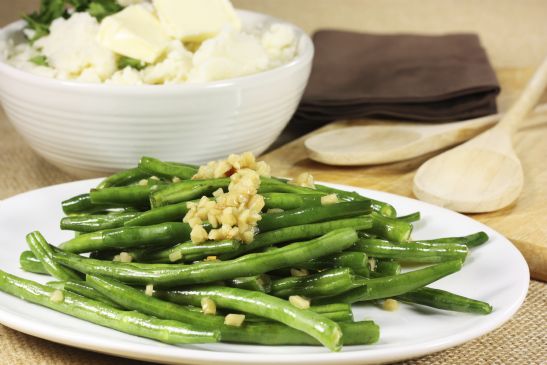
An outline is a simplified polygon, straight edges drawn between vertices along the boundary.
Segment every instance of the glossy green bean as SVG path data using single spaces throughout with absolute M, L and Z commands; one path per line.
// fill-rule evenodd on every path
M 160 191 L 155 192 L 150 195 L 150 202 L 152 207 L 155 208 L 167 205 L 188 201 L 199 198 L 220 188 L 226 189 L 230 183 L 230 178 L 222 178 L 218 179 L 186 180 L 172 184 Z
M 163 184 L 156 180 L 148 180 L 153 183 L 146 185 L 138 185 L 118 187 L 113 187 L 101 189 L 93 189 L 90 193 L 91 202 L 95 204 L 118 204 L 148 207 L 150 203 L 149 198 L 152 193 L 160 190 L 168 186 Z
M 350 268 L 354 273 L 364 277 L 368 277 L 370 273 L 367 253 L 362 252 L 346 251 L 323 257 L 299 263 L 296 267 L 314 270 L 322 270 L 328 268 Z
M 184 180 L 187 179 L 191 179 L 193 175 L 197 174 L 197 169 L 189 166 L 173 163 L 166 162 L 150 157 L 143 156 L 140 160 L 139 165 L 139 169 L 149 172 L 150 174 L 165 177 L 177 177 Z
M 469 298 L 448 292 L 443 290 L 424 287 L 395 297 L 401 301 L 418 304 L 440 309 L 452 311 L 480 314 L 488 314 L 492 312 L 492 306 L 488 303 Z
M 104 211 L 115 208 L 123 208 L 128 206 L 125 204 L 97 204 L 92 202 L 91 199 L 90 194 L 81 194 L 63 201 L 62 204 L 62 209 L 65 214 L 79 214 L 83 213 L 90 214 Z
M 111 262 L 91 259 L 61 251 L 56 252 L 54 256 L 59 263 L 84 273 L 94 275 L 105 275 L 119 280 L 126 283 L 146 285 L 147 284 L 154 284 L 160 287 L 170 287 L 191 284 L 196 284 L 230 279 L 238 277 L 262 274 L 269 271 L 285 267 L 290 267 L 300 262 L 342 251 L 352 245 L 357 239 L 356 232 L 352 229 L 345 228 L 332 231 L 318 238 L 308 241 L 292 243 L 272 252 L 266 252 L 244 255 L 235 260 L 202 262 L 190 265 L 172 264 L 146 264 Z
M 127 308 L 160 318 L 174 320 L 203 326 L 208 328 L 219 329 L 221 333 L 221 341 L 226 342 L 264 344 L 262 345 L 319 345 L 318 341 L 302 332 L 276 322 L 266 322 L 262 319 L 256 322 L 246 319 L 241 327 L 228 326 L 223 324 L 224 318 L 219 316 L 209 315 L 204 315 L 195 309 L 158 299 L 156 296 L 164 298 L 166 292 L 156 292 L 153 297 L 145 296 L 143 292 L 120 283 L 114 280 L 102 277 L 94 277 L 88 276 L 88 280 L 95 288 Z M 343 341 L 345 345 L 352 345 L 373 343 L 379 339 L 379 327 L 371 321 L 366 322 L 344 323 L 339 324 L 343 333 Z M 349 306 L 342 304 L 335 304 L 327 306 L 312 306 L 310 310 L 320 313 L 336 314 L 339 318 L 352 318 L 343 313 L 351 313 Z
M 249 252 L 255 252 L 273 245 L 298 240 L 315 238 L 325 234 L 336 229 L 345 228 L 351 228 L 357 230 L 369 228 L 373 225 L 369 216 L 362 216 L 360 217 L 336 220 L 319 223 L 292 226 L 261 233 L 255 236 L 253 241 L 245 245 L 241 245 L 239 249 L 231 253 L 222 255 L 219 257 L 223 260 L 234 258 Z
M 448 237 L 426 240 L 420 240 L 414 241 L 419 243 L 434 244 L 463 244 L 469 247 L 476 247 L 488 241 L 489 237 L 485 232 L 481 231 L 476 233 L 465 236 L 457 237 Z
M 60 228 L 63 230 L 70 230 L 87 233 L 101 230 L 117 228 L 123 226 L 125 222 L 139 216 L 142 213 L 136 212 L 113 212 L 115 213 L 90 215 L 73 215 L 62 218 L 60 224 Z
M 81 278 L 79 274 L 71 269 L 63 266 L 53 260 L 53 250 L 39 231 L 35 231 L 28 234 L 26 238 L 27 243 L 35 257 L 41 262 L 44 269 L 52 276 L 61 280 L 80 280 Z
M 354 202 L 340 203 L 322 206 L 299 208 L 282 212 L 263 215 L 261 220 L 258 223 L 258 227 L 261 232 L 269 231 L 286 227 L 301 225 L 337 219 L 354 217 L 370 213 L 370 201 L 363 201 L 361 202 Z
M 138 168 L 133 168 L 127 170 L 121 171 L 110 176 L 101 181 L 101 183 L 95 188 L 100 189 L 121 186 L 125 186 L 137 181 L 150 177 L 150 174 Z
M 442 243 L 433 244 L 413 241 L 400 243 L 394 243 L 384 240 L 371 238 L 369 239 L 359 239 L 352 249 L 364 252 L 371 257 L 389 259 L 393 259 L 406 262 L 434 263 L 458 259 L 464 261 L 468 253 L 468 249 L 466 245 L 460 244 Z
M 274 182 L 266 181 L 262 180 L 258 192 L 259 194 L 272 193 L 288 193 L 306 195 L 310 194 L 313 195 L 321 196 L 328 195 L 325 193 L 311 188 L 298 186 L 285 183 L 278 181 Z
M 234 240 L 225 240 L 221 241 L 206 241 L 198 245 L 192 242 L 184 242 L 171 247 L 159 250 L 149 250 L 139 253 L 135 261 L 154 263 L 167 263 L 172 262 L 172 255 L 181 253 L 181 259 L 176 261 L 182 261 L 189 262 L 202 259 L 208 256 L 216 256 L 237 251 L 241 245 L 240 241 Z
M 84 297 L 98 301 L 111 306 L 118 309 L 123 309 L 123 307 L 119 305 L 115 302 L 111 300 L 96 290 L 94 288 L 84 281 L 53 281 L 47 283 L 47 286 L 62 290 L 66 290 L 73 293 L 80 295 Z
M 339 198 L 344 201 L 359 201 L 368 200 L 371 202 L 371 206 L 372 210 L 379 213 L 384 216 L 393 218 L 397 216 L 396 210 L 393 206 L 387 203 L 367 197 L 362 196 L 355 192 L 350 192 L 343 190 L 338 189 L 319 184 L 314 184 L 317 190 L 327 194 L 336 193 Z
M 421 269 L 392 276 L 388 276 L 370 279 L 364 285 L 333 297 L 319 299 L 315 304 L 323 304 L 335 302 L 351 303 L 386 298 L 391 298 L 425 286 L 443 277 L 460 270 L 462 266 L 462 262 L 458 260 L 453 260 L 434 265 Z
M 270 293 L 272 286 L 272 282 L 269 276 L 265 274 L 250 276 L 246 277 L 242 277 L 231 279 L 226 281 L 226 285 L 231 287 L 261 292 L 266 293 Z
M 132 219 L 129 220 L 124 223 L 124 226 L 143 226 L 157 224 L 167 222 L 180 222 L 184 217 L 188 211 L 187 202 L 182 202 L 184 203 L 179 203 L 155 208 L 142 213 Z
M 377 259 L 376 258 L 374 266 L 375 264 L 374 272 L 386 276 L 388 276 L 400 274 L 401 270 L 401 266 L 399 262 L 393 260 L 387 259 Z
M 261 195 L 263 195 L 265 203 L 265 208 L 270 209 L 274 208 L 277 209 L 290 210 L 299 208 L 317 206 L 321 206 L 321 196 L 316 194 L 306 194 L 284 193 L 265 193 Z
M 56 289 L 8 274 L 0 270 L 0 290 L 28 301 L 106 327 L 112 328 L 123 332 L 172 344 L 214 342 L 218 342 L 220 335 L 219 331 L 209 330 L 204 330 L 198 327 L 187 325 L 177 321 L 157 319 L 134 311 L 122 311 L 97 301 L 66 291 L 62 291 L 62 301 L 52 301 L 51 296 Z
M 332 351 L 340 351 L 342 344 L 342 332 L 338 324 L 312 311 L 297 308 L 285 300 L 262 293 L 240 289 L 216 286 L 202 286 L 168 292 L 170 300 L 180 303 L 186 304 L 199 305 L 202 298 L 208 298 L 214 301 L 217 307 L 226 308 L 256 315 L 278 321 L 288 326 L 304 332 L 316 339 Z
M 420 212 L 416 212 L 403 216 L 401 216 L 397 217 L 397 220 L 404 221 L 408 223 L 412 223 L 420 220 L 421 216 Z
M 372 228 L 368 229 L 367 232 L 374 235 L 379 236 L 390 241 L 395 242 L 404 242 L 410 239 L 410 236 L 413 228 L 412 224 L 408 223 L 404 221 L 391 218 L 387 217 L 375 212 L 371 212 L 372 224 Z
M 320 272 L 315 274 L 301 277 L 289 277 L 272 281 L 272 290 L 270 294 L 278 297 L 282 297 L 286 298 L 292 295 L 299 295 L 314 298 L 337 295 L 354 288 L 360 285 L 358 280 L 354 276 L 349 268 L 338 268 Z
M 31 251 L 24 251 L 20 254 L 19 261 L 20 267 L 25 271 L 38 274 L 45 274 L 50 275 L 43 266 L 42 262 L 38 259 L 36 257 Z
M 191 229 L 189 225 L 185 223 L 179 223 L 170 222 L 150 226 L 136 227 L 125 227 L 88 233 L 74 238 L 61 244 L 60 248 L 67 252 L 80 253 L 88 252 L 113 248 L 131 248 L 145 246 L 149 247 L 154 246 L 156 247 L 188 240 L 190 236 Z

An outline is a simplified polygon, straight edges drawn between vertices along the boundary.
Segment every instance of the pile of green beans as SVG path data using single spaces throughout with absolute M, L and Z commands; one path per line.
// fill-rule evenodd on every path
M 143 157 L 137 167 L 114 174 L 89 191 L 61 202 L 65 214 L 60 223 L 61 229 L 77 232 L 74 238 L 52 245 L 38 232 L 29 233 L 26 238 L 29 249 L 20 254 L 20 266 L 24 271 L 55 277 L 46 286 L 0 271 L 0 290 L 54 310 L 127 333 L 173 344 L 217 342 L 246 343 L 265 345 L 321 345 L 338 352 L 343 346 L 369 344 L 379 341 L 380 329 L 373 321 L 354 321 L 352 306 L 375 305 L 379 300 L 394 299 L 411 306 L 427 306 L 436 309 L 487 315 L 493 308 L 487 303 L 426 286 L 443 277 L 459 271 L 473 248 L 486 242 L 489 237 L 482 231 L 465 236 L 412 240 L 413 223 L 420 219 L 420 212 L 399 216 L 392 205 L 350 192 L 317 184 L 312 188 L 293 185 L 285 179 L 261 177 L 258 193 L 264 197 L 265 204 L 252 242 L 245 243 L 232 239 L 195 244 L 191 240 L 191 227 L 182 221 L 188 210 L 188 202 L 195 202 L 203 197 L 214 199 L 213 192 L 230 184 L 230 178 L 194 180 L 198 166 L 163 161 L 150 157 Z M 242 323 L 231 323 L 225 315 L 245 315 Z M 335 202 L 330 199 L 323 201 L 323 196 L 336 194 Z M 406 263 L 423 265 L 418 267 L 404 268 Z M 207 231 L 214 228 L 206 221 L 204 227 Z M 216 309 L 209 310 L 212 302 Z

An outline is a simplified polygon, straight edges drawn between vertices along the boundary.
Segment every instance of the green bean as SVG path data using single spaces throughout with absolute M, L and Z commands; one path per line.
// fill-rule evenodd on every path
M 485 232 L 480 231 L 476 233 L 465 236 L 459 237 L 449 237 L 441 238 L 426 240 L 420 240 L 414 241 L 419 243 L 434 244 L 463 244 L 470 248 L 479 246 L 488 241 L 489 237 Z
M 38 230 L 30 233 L 26 236 L 26 240 L 34 256 L 41 262 L 44 269 L 52 276 L 61 280 L 79 280 L 81 279 L 78 273 L 69 268 L 62 266 L 53 260 L 53 250 Z
M 31 251 L 23 251 L 20 255 L 19 259 L 20 267 L 25 271 L 38 274 L 45 274 L 50 275 L 43 266 L 42 262 L 38 259 L 36 257 Z
M 136 227 L 125 227 L 88 233 L 74 238 L 61 244 L 60 247 L 64 251 L 76 253 L 81 253 L 113 248 L 130 248 L 144 246 L 160 246 L 187 240 L 189 239 L 191 228 L 185 223 L 176 223 L 170 222 L 150 226 Z
M 401 270 L 401 264 L 396 261 L 395 261 L 388 259 L 376 259 L 375 262 L 375 267 L 374 272 L 381 274 L 385 276 L 388 276 L 400 274 Z
M 306 333 L 316 339 L 332 351 L 340 351 L 342 344 L 342 332 L 338 324 L 312 311 L 300 309 L 294 306 L 287 301 L 263 293 L 234 288 L 215 286 L 203 286 L 168 292 L 171 301 L 176 297 L 176 303 L 199 305 L 202 298 L 208 298 L 214 301 L 218 307 L 226 308 L 256 315 L 274 320 Z
M 285 345 L 319 345 L 318 341 L 312 337 L 304 333 L 287 326 L 277 323 L 245 323 L 241 328 L 231 327 L 222 332 L 222 341 L 236 343 L 249 343 L 272 346 Z M 342 341 L 344 346 L 370 344 L 378 341 L 379 337 L 379 328 L 373 321 L 359 321 L 361 322 L 339 323 L 343 336 Z
M 58 301 L 51 298 L 56 289 L 8 274 L 0 270 L 0 290 L 7 293 L 33 303 L 41 305 L 66 314 L 106 327 L 115 329 L 123 332 L 172 344 L 214 342 L 219 340 L 220 332 L 211 330 L 203 330 L 195 326 L 187 325 L 177 321 L 157 319 L 134 311 L 121 311 L 103 303 L 74 294 L 66 291 L 62 291 L 62 300 Z
M 219 259 L 224 260 L 234 258 L 246 253 L 256 251 L 270 246 L 276 244 L 298 240 L 316 238 L 333 230 L 341 228 L 350 228 L 358 230 L 370 228 L 373 225 L 369 216 L 362 216 L 360 217 L 336 220 L 319 223 L 292 226 L 257 234 L 253 241 L 245 245 L 241 245 L 239 249 L 231 253 L 222 255 Z
M 228 280 L 226 283 L 228 286 L 236 288 L 256 291 L 266 293 L 270 293 L 272 286 L 272 282 L 269 276 L 265 274 L 251 276 L 245 277 L 241 277 Z
M 258 191 L 259 194 L 272 193 L 289 193 L 305 195 L 314 195 L 321 196 L 328 195 L 325 193 L 311 188 L 298 186 L 280 182 L 273 182 L 261 180 L 261 184 Z
M 124 223 L 125 226 L 141 226 L 150 225 L 167 222 L 178 222 L 182 220 L 188 211 L 187 204 L 189 202 L 180 203 L 158 207 L 142 213 L 132 219 L 129 220 Z
M 198 244 L 191 242 L 184 242 L 171 247 L 159 250 L 149 249 L 137 254 L 134 261 L 154 263 L 165 263 L 174 262 L 172 259 L 174 254 L 179 254 L 180 252 L 181 257 L 178 261 L 190 261 L 199 260 L 207 257 L 208 256 L 215 256 L 236 251 L 241 245 L 240 241 L 234 240 L 225 240 L 221 241 L 208 241 Z
M 62 206 L 63 212 L 66 214 L 77 214 L 86 213 L 90 214 L 105 211 L 114 208 L 122 208 L 128 206 L 124 204 L 96 204 L 91 201 L 90 194 L 82 194 L 63 201 Z
M 151 180 L 153 184 L 144 186 L 138 185 L 119 187 L 113 187 L 101 189 L 94 189 L 90 191 L 90 196 L 92 203 L 99 204 L 117 204 L 134 205 L 146 207 L 150 205 L 149 198 L 150 194 L 166 187 L 166 185 L 161 185 L 157 180 Z
M 123 226 L 125 222 L 137 217 L 142 213 L 137 212 L 113 212 L 115 213 L 91 215 L 74 215 L 62 218 L 60 224 L 60 228 L 63 230 L 70 230 L 87 233 L 107 229 L 117 228 Z
M 463 263 L 459 260 L 453 260 L 434 265 L 421 269 L 392 276 L 388 276 L 370 279 L 364 285 L 348 291 L 337 296 L 320 299 L 314 304 L 323 304 L 337 302 L 350 303 L 386 298 L 391 298 L 420 288 L 461 269 Z
M 274 208 L 277 209 L 290 210 L 298 208 L 316 206 L 321 206 L 321 196 L 314 194 L 306 194 L 284 193 L 265 193 L 261 195 L 263 195 L 265 203 L 265 208 L 270 209 Z
M 394 207 L 387 203 L 366 197 L 364 197 L 359 194 L 355 192 L 350 192 L 330 187 L 325 186 L 320 184 L 315 184 L 316 189 L 324 193 L 336 193 L 339 198 L 344 201 L 360 201 L 367 200 L 371 201 L 371 206 L 372 210 L 384 216 L 393 218 L 397 215 L 396 211 Z
M 389 218 L 375 212 L 371 212 L 372 223 L 372 227 L 366 231 L 374 235 L 380 236 L 390 241 L 397 242 L 403 242 L 407 241 L 410 237 L 413 228 L 412 224 L 392 218 Z
M 124 307 L 160 318 L 174 320 L 194 324 L 198 324 L 206 328 L 219 328 L 221 333 L 221 342 L 250 343 L 268 345 L 319 345 L 318 341 L 302 332 L 279 323 L 261 321 L 253 323 L 251 319 L 245 321 L 241 327 L 228 326 L 223 324 L 224 318 L 219 316 L 205 315 L 188 307 L 158 299 L 156 296 L 165 297 L 167 292 L 156 292 L 153 297 L 148 297 L 140 291 L 108 278 L 88 276 L 89 283 Z M 352 323 L 339 323 L 343 333 L 343 341 L 345 345 L 369 344 L 377 341 L 379 336 L 379 327 L 371 321 Z M 309 309 L 321 313 L 336 313 L 342 318 L 348 318 L 347 314 L 342 317 L 340 313 L 351 313 L 349 306 L 341 304 L 334 304 L 327 306 L 313 306 Z
M 378 258 L 393 259 L 406 262 L 434 263 L 458 259 L 464 261 L 468 252 L 467 246 L 462 244 L 442 244 L 440 243 L 434 244 L 419 242 L 392 243 L 386 240 L 374 239 L 359 239 L 352 249 L 361 251 L 372 257 Z
M 396 218 L 397 220 L 404 221 L 408 223 L 412 223 L 420 220 L 421 216 L 420 212 L 415 212 L 404 216 L 400 216 Z
M 370 213 L 370 202 L 369 201 L 358 202 L 340 203 L 322 206 L 302 208 L 299 208 L 278 213 L 272 213 L 264 215 L 258 223 L 258 227 L 261 232 L 287 227 L 312 223 L 342 218 L 348 218 Z
M 200 311 L 196 311 L 189 308 L 169 303 L 155 297 L 157 293 L 152 296 L 147 295 L 142 291 L 106 277 L 87 275 L 86 280 L 87 284 L 102 295 L 108 298 L 124 308 L 136 310 L 145 314 L 156 315 L 161 318 L 172 319 L 192 325 L 199 325 L 206 329 L 218 329 L 223 322 L 223 319 L 218 317 L 205 315 Z
M 98 301 L 111 306 L 118 309 L 124 309 L 119 305 L 113 301 L 96 290 L 94 288 L 84 281 L 55 281 L 51 282 L 48 282 L 47 285 L 54 288 L 62 290 L 66 290 L 73 293 L 80 295 L 84 297 Z
M 492 306 L 487 303 L 448 292 L 443 290 L 424 287 L 395 297 L 401 301 L 423 305 L 435 308 L 453 311 L 480 314 L 488 314 L 492 312 Z
M 363 252 L 346 251 L 323 257 L 311 260 L 297 264 L 296 267 L 314 270 L 322 270 L 328 268 L 349 268 L 356 274 L 366 277 L 370 275 L 368 255 Z
M 279 297 L 288 297 L 292 295 L 301 295 L 312 298 L 337 295 L 360 285 L 349 268 L 338 268 L 320 272 L 316 274 L 300 277 L 289 277 L 272 281 L 272 290 L 270 294 Z
M 230 183 L 230 178 L 222 178 L 220 179 L 186 180 L 172 184 L 160 191 L 152 193 L 150 197 L 151 206 L 154 208 L 176 203 L 184 202 L 199 198 L 220 188 L 226 189 Z
M 139 164 L 139 168 L 150 173 L 154 175 L 165 177 L 177 177 L 184 180 L 191 179 L 193 175 L 197 174 L 197 169 L 187 166 L 173 163 L 165 162 L 159 160 L 154 158 L 145 156 L 141 158 Z
M 121 186 L 125 186 L 142 179 L 150 177 L 150 174 L 138 168 L 134 168 L 125 170 L 112 175 L 104 179 L 96 188 L 99 189 Z
M 293 243 L 271 252 L 256 253 L 242 256 L 235 260 L 223 261 L 200 262 L 192 265 L 170 264 L 148 264 L 109 262 L 91 259 L 61 251 L 57 251 L 54 255 L 55 260 L 62 264 L 87 274 L 108 276 L 126 283 L 143 285 L 152 284 L 162 287 L 170 287 L 188 284 L 196 284 L 230 279 L 243 276 L 251 276 L 265 273 L 269 271 L 285 267 L 290 267 L 298 263 L 344 250 L 351 246 L 357 239 L 356 232 L 352 229 L 345 228 L 335 230 L 313 240 Z

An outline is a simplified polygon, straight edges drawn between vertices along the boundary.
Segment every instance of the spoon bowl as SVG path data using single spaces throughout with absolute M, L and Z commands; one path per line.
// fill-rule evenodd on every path
M 414 193 L 422 200 L 457 211 L 472 213 L 486 212 L 503 208 L 511 204 L 520 194 L 524 183 L 522 166 L 519 160 L 511 148 L 506 149 L 501 154 L 499 150 L 488 148 L 492 145 L 485 143 L 473 143 L 471 147 L 463 145 L 440 155 L 441 158 L 432 158 L 422 165 L 416 174 L 414 181 Z M 511 143 L 508 135 L 495 129 L 487 132 L 472 142 L 491 140 L 510 147 Z
M 547 57 L 538 69 L 517 101 L 495 127 L 481 134 L 477 137 L 451 150 L 434 157 L 422 165 L 418 170 L 414 178 L 413 192 L 420 199 L 458 211 L 467 213 L 490 212 L 506 207 L 517 199 L 523 187 L 524 182 L 522 166 L 513 149 L 511 138 L 517 127 L 540 98 L 547 84 Z

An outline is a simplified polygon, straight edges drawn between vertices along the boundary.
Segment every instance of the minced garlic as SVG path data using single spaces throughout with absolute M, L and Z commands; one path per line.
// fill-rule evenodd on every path
M 398 310 L 399 306 L 399 305 L 398 301 L 390 298 L 391 299 L 386 299 L 383 303 L 383 309 L 389 311 L 394 311 Z
M 207 315 L 215 315 L 216 313 L 216 304 L 212 299 L 208 298 L 202 298 L 201 301 L 202 312 Z
M 315 189 L 314 180 L 313 176 L 308 172 L 304 172 L 300 174 L 299 174 L 296 178 L 288 182 L 289 184 L 294 185 Z
M 289 296 L 289 302 L 294 306 L 300 309 L 308 309 L 310 306 L 310 300 L 307 298 L 297 295 L 292 295 L 294 296 Z
M 146 286 L 145 291 L 145 295 L 149 296 L 153 296 L 154 291 L 154 287 L 153 284 L 149 284 L 147 285 Z
M 290 270 L 291 276 L 296 277 L 302 277 L 307 276 L 309 275 L 309 271 L 306 269 L 301 269 L 291 268 Z
M 50 294 L 50 300 L 54 303 L 62 303 L 64 300 L 64 295 L 62 291 L 57 289 Z
M 339 203 L 339 200 L 337 195 L 335 194 L 331 194 L 323 196 L 322 196 L 320 200 L 321 200 L 321 205 L 329 205 Z
M 260 185 L 260 177 L 266 170 L 269 175 L 269 166 L 261 162 L 257 163 L 252 153 L 244 153 L 242 156 L 230 155 L 227 160 L 210 162 L 207 166 L 202 166 L 194 178 L 215 178 L 221 176 L 230 176 L 231 181 L 225 193 L 221 188 L 213 193 L 213 200 L 203 196 L 199 202 L 187 202 L 188 211 L 183 220 L 191 226 L 192 230 L 190 236 L 192 242 L 199 243 L 210 240 L 236 239 L 248 244 L 253 241 L 257 223 L 261 218 L 260 213 L 265 204 L 264 199 L 258 192 Z M 207 232 L 203 227 L 203 223 L 207 221 L 214 228 Z
M 238 327 L 241 327 L 245 319 L 245 315 L 241 314 L 229 314 L 225 316 L 224 323 L 226 325 Z
M 257 162 L 252 152 L 246 152 L 240 155 L 234 154 L 229 155 L 226 160 L 211 161 L 207 165 L 201 166 L 196 174 L 191 178 L 196 179 L 205 179 L 227 177 L 240 170 L 245 169 L 249 169 L 257 172 L 261 176 L 270 177 L 270 167 L 263 161 Z

